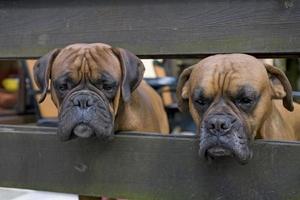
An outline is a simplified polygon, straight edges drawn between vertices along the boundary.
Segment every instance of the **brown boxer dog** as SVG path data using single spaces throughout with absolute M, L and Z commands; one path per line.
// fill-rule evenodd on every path
M 106 140 L 113 137 L 115 131 L 137 131 L 156 132 L 166 134 L 169 132 L 167 117 L 160 97 L 152 88 L 143 81 L 144 66 L 139 58 L 127 50 L 119 48 L 113 48 L 107 44 L 97 43 L 92 44 L 75 44 L 67 46 L 62 49 L 55 49 L 50 52 L 39 59 L 34 67 L 34 79 L 42 93 L 40 103 L 45 99 L 49 85 L 49 80 L 51 80 L 50 88 L 52 100 L 59 110 L 59 115 L 58 136 L 64 141 L 68 140 L 74 137 L 89 138 L 87 137 L 96 136 L 101 139 Z
M 240 163 L 245 163 L 252 157 L 251 144 L 251 140 L 255 138 L 261 138 L 275 140 L 296 140 L 300 138 L 295 134 L 300 132 L 300 106 L 292 102 L 292 88 L 286 76 L 278 69 L 274 67 L 263 63 L 259 60 L 249 55 L 241 54 L 227 54 L 211 56 L 202 60 L 198 63 L 184 70 L 179 79 L 177 90 L 177 95 L 179 103 L 179 107 L 181 111 L 189 111 L 193 119 L 197 126 L 197 131 L 200 136 L 200 155 L 206 158 L 214 158 L 222 156 L 234 156 Z

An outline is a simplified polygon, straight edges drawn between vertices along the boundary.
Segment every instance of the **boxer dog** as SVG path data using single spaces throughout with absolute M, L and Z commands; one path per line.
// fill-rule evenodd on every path
M 34 79 L 41 92 L 40 103 L 45 99 L 50 84 L 50 86 L 52 100 L 57 107 L 59 112 L 58 136 L 64 141 L 68 140 L 75 137 L 87 138 L 93 136 L 106 140 L 112 138 L 115 131 L 137 131 L 156 132 L 166 134 L 169 132 L 167 117 L 160 97 L 152 88 L 143 81 L 144 66 L 139 58 L 127 50 L 119 48 L 114 48 L 106 44 L 98 43 L 92 44 L 75 44 L 67 46 L 62 49 L 55 49 L 40 58 L 36 63 L 34 67 Z
M 199 153 L 202 157 L 209 158 L 213 158 L 227 156 L 233 156 L 241 163 L 245 163 L 252 157 L 251 140 L 255 138 L 261 138 L 275 140 L 296 140 L 300 138 L 295 134 L 300 132 L 300 106 L 292 101 L 292 88 L 286 76 L 277 68 L 270 65 L 264 64 L 259 60 L 249 55 L 241 54 L 226 54 L 224 55 L 216 55 L 205 58 L 198 63 L 184 70 L 179 79 L 177 90 L 177 96 L 180 111 L 189 111 L 197 127 L 197 132 L 200 136 L 200 148 Z

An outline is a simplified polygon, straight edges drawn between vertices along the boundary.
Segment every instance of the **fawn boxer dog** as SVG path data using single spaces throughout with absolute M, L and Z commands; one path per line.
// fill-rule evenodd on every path
M 75 44 L 67 46 L 62 49 L 55 49 L 40 58 L 36 63 L 34 67 L 34 79 L 42 93 L 40 103 L 45 99 L 49 85 L 49 80 L 51 80 L 51 84 L 50 88 L 52 100 L 59 110 L 59 115 L 58 136 L 64 141 L 68 140 L 74 137 L 88 138 L 94 136 L 104 140 L 112 138 L 115 131 L 139 131 L 156 132 L 167 134 L 169 130 L 167 118 L 160 96 L 148 85 L 143 80 L 144 66 L 139 58 L 127 50 L 120 48 L 114 48 L 106 44 L 100 43 L 95 43 L 91 44 Z
M 200 136 L 200 148 L 199 153 L 202 157 L 209 158 L 214 158 L 222 156 L 233 156 L 241 163 L 245 163 L 252 157 L 251 140 L 255 138 L 259 138 L 279 140 L 296 140 L 300 137 L 295 134 L 300 132 L 300 106 L 292 101 L 292 88 L 286 76 L 278 69 L 268 64 L 264 64 L 259 60 L 249 55 L 241 54 L 225 54 L 223 55 L 216 55 L 205 58 L 198 63 L 184 70 L 179 79 L 177 90 L 177 96 L 179 103 L 179 109 L 182 111 L 189 111 L 197 127 L 197 132 Z
M 49 80 L 51 80 L 51 84 L 50 88 L 52 100 L 59 110 L 59 115 L 58 136 L 64 141 L 77 137 L 86 138 L 94 136 L 104 140 L 111 139 L 116 131 L 137 131 L 156 132 L 166 134 L 169 132 L 169 128 L 167 118 L 160 96 L 148 85 L 143 80 L 144 66 L 140 59 L 130 52 L 121 48 L 114 48 L 106 44 L 98 43 L 92 44 L 75 44 L 67 46 L 62 49 L 55 49 L 42 57 L 37 61 L 34 67 L 34 78 L 37 85 L 42 92 L 40 102 L 45 99 L 49 85 Z M 81 196 L 80 199 L 100 199 L 102 198 L 86 197 Z

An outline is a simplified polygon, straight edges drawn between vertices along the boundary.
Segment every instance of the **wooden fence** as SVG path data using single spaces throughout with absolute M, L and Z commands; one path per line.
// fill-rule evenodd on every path
M 103 143 L 97 140 L 87 139 L 60 142 L 55 135 L 55 129 L 21 126 L 11 126 L 1 125 L 0 130 L 0 186 L 63 192 L 98 196 L 100 195 L 121 197 L 140 200 L 147 199 L 263 199 L 300 199 L 300 144 L 296 142 L 255 141 L 254 146 L 254 158 L 248 165 L 240 165 L 230 159 L 205 162 L 198 157 L 198 139 L 190 136 L 164 136 L 126 133 L 120 134 L 110 143 Z M 189 1 L 169 0 L 156 1 L 134 0 L 97 1 L 69 0 L 63 1 L 29 0 L 25 1 L 15 0 L 0 0 L 0 58 L 37 58 L 51 49 L 79 42 L 104 42 L 116 46 L 126 48 L 143 58 L 175 58 L 202 57 L 212 54 L 238 52 L 247 53 L 260 57 L 298 57 L 300 52 L 300 2 L 296 0 L 269 0 L 263 1 L 251 0 L 247 1 L 237 0 L 193 0 Z

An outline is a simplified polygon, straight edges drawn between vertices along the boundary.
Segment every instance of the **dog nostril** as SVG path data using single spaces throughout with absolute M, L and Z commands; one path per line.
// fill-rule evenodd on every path
M 216 128 L 215 124 L 211 123 L 209 127 L 209 129 L 214 130 Z
M 88 98 L 86 101 L 86 107 L 89 107 L 93 105 L 93 101 L 92 98 Z
M 225 130 L 229 128 L 229 127 L 226 123 L 222 123 L 221 125 L 221 129 Z
M 92 106 L 93 104 L 93 99 L 90 97 L 77 97 L 72 100 L 74 106 L 77 106 L 83 109 L 85 109 Z
M 224 122 L 225 123 L 221 123 L 221 129 L 227 129 L 228 127 L 226 123 Z
M 208 125 L 207 128 L 208 129 L 210 133 L 217 134 L 224 134 L 228 132 L 231 128 L 232 125 L 229 119 L 225 118 L 217 117 L 215 117 L 211 119 L 210 120 L 207 125 Z
M 80 106 L 80 101 L 77 99 L 73 99 L 73 105 L 76 106 Z

